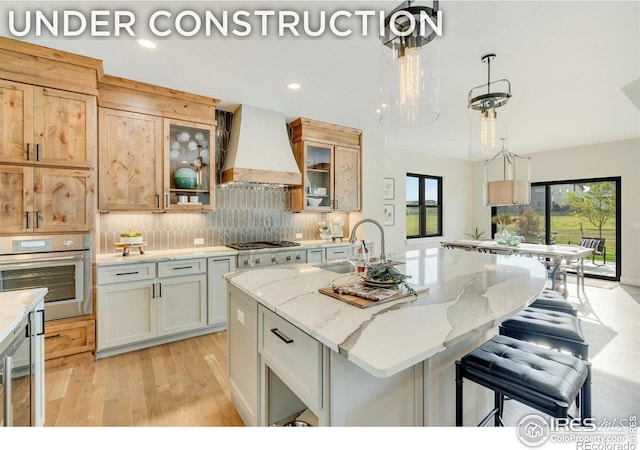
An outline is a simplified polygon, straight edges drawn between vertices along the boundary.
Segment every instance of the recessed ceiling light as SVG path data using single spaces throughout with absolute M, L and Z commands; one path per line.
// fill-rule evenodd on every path
M 153 41 L 146 39 L 138 39 L 137 41 L 139 45 L 140 45 L 145 48 L 151 49 L 155 49 L 157 46 Z
M 293 90 L 299 90 L 301 87 L 302 86 L 298 83 L 290 83 L 286 86 L 290 89 Z

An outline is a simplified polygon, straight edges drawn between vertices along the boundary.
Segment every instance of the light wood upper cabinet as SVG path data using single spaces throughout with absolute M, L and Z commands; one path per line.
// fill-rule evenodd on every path
M 34 209 L 35 231 L 42 232 L 90 232 L 93 228 L 93 223 L 95 196 L 95 189 L 92 171 L 48 168 L 34 168 Z
M 160 210 L 162 206 L 162 160 L 163 126 L 161 117 L 104 108 L 99 109 L 99 143 L 101 163 L 98 168 L 99 178 L 99 209 L 110 210 Z
M 0 96 L 1 100 L 0 117 L 1 132 L 0 147 L 0 162 L 80 168 L 91 168 L 95 166 L 96 137 L 96 101 L 94 96 L 28 85 L 4 80 L 0 80 Z
M 213 143 L 215 132 L 215 108 L 219 100 L 135 81 L 106 75 L 99 81 L 99 206 L 99 210 L 128 211 L 193 211 L 214 210 L 215 162 Z M 174 174 L 182 167 L 195 170 L 197 184 L 177 186 Z
M 93 226 L 94 183 L 92 171 L 51 168 L 37 168 L 26 166 L 16 166 L 0 165 L 0 226 L 3 233 L 44 232 L 91 231 Z
M 33 169 L 24 167 L 0 165 L 0 230 L 4 233 L 20 233 L 30 231 L 31 224 L 27 223 L 29 216 L 33 210 Z
M 360 202 L 361 194 L 361 153 L 360 149 L 335 146 L 334 151 L 334 172 L 335 202 L 334 206 L 336 211 L 359 211 L 361 208 Z
M 302 186 L 293 186 L 292 197 L 292 208 L 293 212 L 310 211 L 328 212 L 333 211 L 346 212 L 361 210 L 361 150 L 360 143 L 361 131 L 332 124 L 301 118 L 292 122 L 293 134 L 293 152 L 302 175 Z

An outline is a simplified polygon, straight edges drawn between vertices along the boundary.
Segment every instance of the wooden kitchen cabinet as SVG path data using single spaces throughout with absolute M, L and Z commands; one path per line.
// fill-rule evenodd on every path
M 215 109 L 219 100 L 131 80 L 105 75 L 99 82 L 99 176 L 98 209 L 105 211 L 209 211 L 214 209 L 215 197 L 215 154 L 213 146 L 215 131 Z M 182 167 L 195 169 L 197 182 L 193 187 L 177 186 L 174 177 L 176 171 Z M 188 201 L 180 202 L 181 198 Z
M 46 322 L 44 343 L 45 349 L 45 366 L 47 371 L 63 368 L 74 365 L 94 361 L 96 347 L 95 336 L 96 328 L 94 319 L 83 319 L 79 320 L 75 318 L 71 319 Z
M 162 181 L 162 155 L 160 151 L 163 140 L 162 118 L 151 115 L 127 112 L 106 108 L 99 108 L 99 143 L 101 163 L 98 168 L 99 186 L 99 209 L 110 210 L 162 210 L 161 198 L 163 194 Z
M 0 193 L 0 225 L 4 233 L 43 232 L 91 231 L 93 227 L 93 215 L 94 191 L 93 172 L 88 170 L 76 170 L 53 168 L 36 168 L 28 166 L 18 166 L 0 165 L 0 185 L 3 189 Z
M 340 212 L 359 211 L 361 207 L 361 130 L 300 118 L 291 123 L 293 130 L 293 151 L 302 175 L 302 185 L 293 187 L 292 208 L 293 212 L 309 211 L 328 212 L 335 211 Z
M 95 166 L 97 109 L 95 96 L 30 85 L 0 79 L 0 99 L 2 103 L 0 110 L 0 122 L 4 128 L 0 142 L 0 162 L 21 164 L 81 168 L 91 168 Z

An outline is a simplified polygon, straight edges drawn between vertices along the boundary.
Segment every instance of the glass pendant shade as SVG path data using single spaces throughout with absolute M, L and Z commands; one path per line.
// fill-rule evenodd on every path
M 420 11 L 426 11 L 435 18 L 435 9 L 424 7 L 397 8 L 394 12 L 404 11 L 403 15 L 397 16 L 396 25 L 387 29 L 380 50 L 380 103 L 377 111 L 382 125 L 401 126 L 412 126 L 434 122 L 439 116 L 439 66 L 440 62 L 439 43 L 433 30 L 425 36 L 420 35 Z M 412 34 L 401 36 L 394 34 L 393 30 L 401 30 L 408 27 L 408 14 L 414 14 L 413 24 L 418 24 Z M 393 15 L 388 14 L 387 22 Z
M 502 140 L 503 145 L 502 150 L 490 159 L 485 159 L 484 170 L 484 202 L 485 206 L 498 206 L 529 205 L 531 196 L 531 187 L 530 157 L 523 157 L 504 149 L 504 140 Z

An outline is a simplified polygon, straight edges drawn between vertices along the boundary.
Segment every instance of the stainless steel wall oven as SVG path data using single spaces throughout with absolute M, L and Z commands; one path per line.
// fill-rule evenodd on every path
M 93 309 L 92 294 L 92 269 L 91 234 L 66 234 L 68 235 L 0 237 L 0 291 L 5 291 L 41 287 L 48 287 L 48 293 L 45 298 L 45 320 L 54 320 L 91 314 Z

